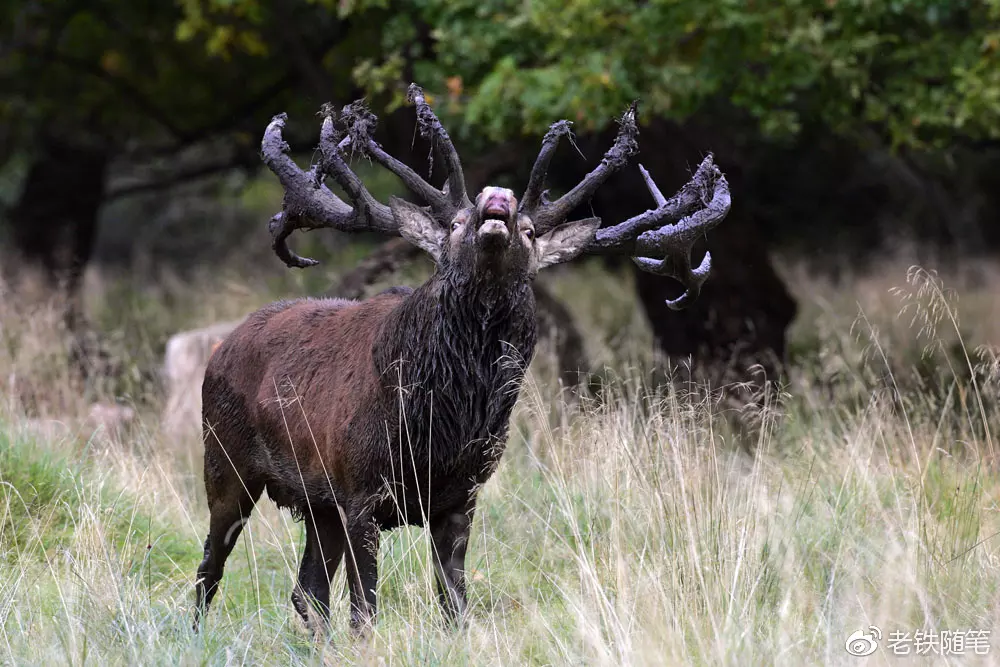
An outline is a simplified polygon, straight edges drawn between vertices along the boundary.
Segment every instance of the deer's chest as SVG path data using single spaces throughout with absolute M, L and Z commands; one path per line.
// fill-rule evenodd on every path
M 384 432 L 379 454 L 370 469 L 378 473 L 371 481 L 380 489 L 379 494 L 405 510 L 404 515 L 434 514 L 436 509 L 448 510 L 469 501 L 470 492 L 493 474 L 504 451 L 510 418 L 533 346 L 498 344 L 477 349 L 452 350 L 452 359 L 423 358 L 422 363 L 404 361 L 396 372 L 396 381 L 385 386 L 384 409 L 393 416 L 383 423 Z M 389 526 L 393 520 L 387 515 L 382 523 Z M 400 522 L 411 522 L 401 517 Z

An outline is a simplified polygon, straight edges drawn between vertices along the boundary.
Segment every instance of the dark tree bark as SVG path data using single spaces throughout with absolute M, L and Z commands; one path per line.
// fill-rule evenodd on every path
M 385 276 L 394 274 L 407 264 L 421 256 L 422 250 L 401 238 L 395 238 L 381 244 L 352 270 L 342 275 L 338 283 L 329 290 L 328 295 L 348 299 L 362 299 L 369 287 Z
M 76 300 L 83 273 L 91 256 L 99 212 L 103 199 L 110 156 L 106 150 L 98 146 L 87 146 L 59 138 L 47 137 L 41 142 L 40 151 L 28 172 L 21 196 L 9 215 L 10 236 L 16 259 L 29 266 L 40 268 L 50 287 L 59 290 L 67 301 L 67 323 L 73 328 L 79 315 Z
M 753 386 L 733 387 L 729 391 L 755 402 L 754 394 L 779 378 L 786 347 L 786 331 L 797 311 L 797 306 L 771 265 L 765 248 L 754 233 L 718 234 L 707 244 L 713 255 L 713 273 L 704 286 L 699 298 L 685 311 L 672 311 L 663 302 L 677 296 L 681 289 L 667 281 L 640 271 L 635 272 L 638 295 L 660 348 L 673 361 L 680 362 L 690 359 L 695 374 L 715 388 L 749 382 Z M 748 224 L 739 225 L 739 232 L 748 232 Z
M 83 320 L 80 287 L 83 275 L 92 253 L 100 208 L 103 201 L 111 153 L 102 146 L 77 143 L 65 138 L 46 136 L 41 140 L 38 153 L 28 172 L 20 198 L 7 217 L 13 262 L 5 262 L 9 274 L 6 279 L 16 287 L 21 270 L 40 275 L 49 298 L 55 298 L 68 334 L 69 360 L 84 380 L 106 373 L 107 359 L 93 333 L 88 331 Z
M 578 329 L 571 314 L 562 302 L 557 299 L 540 283 L 536 281 L 533 286 L 536 303 L 536 312 L 540 339 L 550 339 L 554 345 L 560 378 L 564 387 L 576 387 L 589 378 L 590 360 L 586 353 L 583 338 Z

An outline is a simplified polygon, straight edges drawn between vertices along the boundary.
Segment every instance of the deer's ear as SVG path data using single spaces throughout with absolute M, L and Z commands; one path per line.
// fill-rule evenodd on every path
M 600 225 L 600 218 L 594 217 L 563 224 L 537 238 L 535 246 L 537 257 L 537 268 L 541 269 L 547 266 L 572 260 L 582 252 L 593 240 L 596 232 Z
M 402 237 L 429 253 L 437 262 L 440 258 L 442 247 L 446 236 L 445 232 L 437 222 L 423 209 L 412 203 L 397 197 L 389 197 L 389 206 L 398 225 Z

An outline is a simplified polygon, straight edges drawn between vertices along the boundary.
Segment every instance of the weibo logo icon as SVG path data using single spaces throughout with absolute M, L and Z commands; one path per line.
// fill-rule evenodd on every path
M 876 626 L 873 625 L 868 628 L 869 632 L 865 634 L 864 630 L 857 630 L 848 637 L 845 646 L 847 653 L 853 656 L 860 657 L 871 655 L 878 647 L 878 640 L 882 640 L 882 631 Z

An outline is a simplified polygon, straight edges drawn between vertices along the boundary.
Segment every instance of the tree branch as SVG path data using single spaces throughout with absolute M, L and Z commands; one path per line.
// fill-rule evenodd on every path
M 247 155 L 236 154 L 225 160 L 203 164 L 156 178 L 152 178 L 112 188 L 107 192 L 105 199 L 109 201 L 130 196 L 167 189 L 186 183 L 204 178 L 243 166 L 256 166 L 256 159 L 250 160 Z

